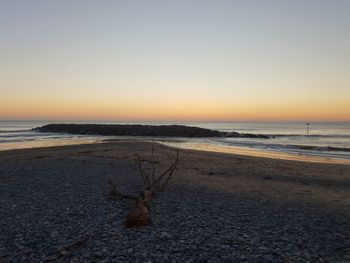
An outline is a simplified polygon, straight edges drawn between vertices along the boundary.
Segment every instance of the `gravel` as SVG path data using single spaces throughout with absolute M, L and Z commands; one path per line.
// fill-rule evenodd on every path
M 245 262 L 350 262 L 350 227 L 349 218 L 307 204 L 279 203 L 269 200 L 257 199 L 233 192 L 229 193 L 211 190 L 209 178 L 206 186 L 185 185 L 179 180 L 175 180 L 168 189 L 154 200 L 152 210 L 153 226 L 137 229 L 128 229 L 123 226 L 123 217 L 134 207 L 131 202 L 119 200 L 110 200 L 104 197 L 106 190 L 106 175 L 110 175 L 125 190 L 136 192 L 140 185 L 136 169 L 131 161 L 92 157 L 68 157 L 66 158 L 42 158 L 30 160 L 0 162 L 0 262 Z

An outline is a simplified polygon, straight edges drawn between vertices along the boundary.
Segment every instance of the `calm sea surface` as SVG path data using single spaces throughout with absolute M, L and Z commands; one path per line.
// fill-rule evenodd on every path
M 181 148 L 206 150 L 222 152 L 228 152 L 287 159 L 293 159 L 314 158 L 315 160 L 324 161 L 350 163 L 350 123 L 341 122 L 337 123 L 310 123 L 310 129 L 307 136 L 306 123 L 270 123 L 266 122 L 224 123 L 175 123 L 224 131 L 234 131 L 242 133 L 265 134 L 273 137 L 269 139 L 231 138 L 204 138 L 196 139 L 172 138 L 170 142 L 162 142 L 169 145 Z M 41 133 L 31 130 L 33 128 L 53 122 L 23 121 L 0 121 L 0 150 L 40 147 L 46 146 L 65 145 L 99 142 L 108 139 L 119 138 L 121 137 L 101 136 L 93 136 L 47 133 Z M 174 124 L 172 123 L 140 123 L 143 124 Z M 159 138 L 146 138 L 149 140 L 159 140 Z

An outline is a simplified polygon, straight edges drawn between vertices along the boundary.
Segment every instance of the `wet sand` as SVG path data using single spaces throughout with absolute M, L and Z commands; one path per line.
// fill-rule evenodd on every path
M 291 153 L 279 151 L 273 151 L 269 150 L 257 149 L 246 147 L 233 146 L 215 145 L 208 143 L 184 142 L 180 142 L 172 141 L 174 142 L 167 141 L 169 142 L 162 142 L 162 144 L 173 147 L 184 149 L 188 149 L 204 151 L 234 154 L 258 157 L 263 157 L 284 160 L 289 160 L 298 161 L 319 163 L 340 164 L 350 165 L 350 159 L 329 157 L 301 154 Z

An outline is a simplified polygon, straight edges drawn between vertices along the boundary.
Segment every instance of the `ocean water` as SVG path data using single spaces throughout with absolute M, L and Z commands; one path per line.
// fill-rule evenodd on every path
M 191 123 L 195 126 L 229 132 L 234 131 L 241 133 L 261 134 L 270 136 L 270 139 L 252 138 L 221 138 L 199 139 L 193 139 L 177 143 L 166 143 L 171 146 L 177 146 L 181 148 L 206 150 L 220 152 L 224 152 L 276 158 L 318 162 L 341 163 L 350 164 L 350 122 L 320 122 L 310 123 L 308 133 L 306 123 L 296 122 L 291 123 L 283 122 L 241 122 L 239 123 Z
M 189 122 L 185 123 L 176 123 L 180 124 L 224 131 L 233 131 L 244 133 L 262 134 L 271 136 L 271 139 L 243 138 L 173 138 L 169 140 L 164 140 L 157 138 L 144 138 L 148 140 L 159 141 L 165 144 L 181 148 L 205 150 L 220 152 L 227 152 L 277 158 L 329 162 L 350 163 L 350 123 L 344 122 L 327 122 L 310 123 L 309 128 L 309 134 L 307 134 L 306 123 L 247 122 L 221 123 L 202 123 Z M 121 137 L 105 136 L 75 135 L 51 133 L 40 133 L 32 130 L 33 128 L 53 122 L 27 121 L 0 121 L 0 150 L 27 148 L 88 143 L 100 142 L 106 139 L 120 138 Z M 149 122 L 144 124 L 175 124 L 173 123 Z
M 19 149 L 41 147 L 68 145 L 88 143 L 92 143 L 102 141 L 102 139 L 98 137 L 94 136 L 78 135 L 74 135 L 55 133 L 40 133 L 31 129 L 53 122 L 29 121 L 0 121 L 0 151 L 3 150 Z

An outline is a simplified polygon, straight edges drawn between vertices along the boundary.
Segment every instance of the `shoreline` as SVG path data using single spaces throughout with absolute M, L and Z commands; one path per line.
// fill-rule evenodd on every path
M 151 149 L 154 148 L 157 171 L 162 172 L 174 158 L 174 149 L 157 143 L 122 141 L 118 142 L 0 151 L 0 258 L 8 262 L 94 262 L 102 260 L 109 263 L 117 258 L 122 262 L 186 262 L 209 262 L 345 262 L 350 259 L 350 212 L 350 165 L 312 163 L 191 150 L 180 150 L 179 172 L 173 178 L 165 192 L 155 198 L 151 209 L 153 225 L 139 229 L 125 229 L 122 221 L 135 205 L 127 201 L 106 199 L 104 195 L 108 190 L 106 176 L 110 176 L 124 192 L 138 193 L 142 184 L 134 158 L 134 153 L 139 153 L 147 166 L 151 157 Z
M 200 142 L 186 142 L 183 138 L 178 140 L 171 138 L 160 138 L 138 137 L 111 138 L 107 139 L 102 137 L 100 138 L 87 138 L 85 142 L 83 140 L 79 141 L 75 141 L 68 139 L 62 141 L 52 142 L 42 142 L 37 146 L 35 145 L 39 142 L 26 142 L 28 145 L 22 148 L 10 148 L 0 149 L 0 153 L 6 151 L 10 151 L 45 148 L 58 147 L 88 145 L 102 144 L 120 142 L 146 142 L 155 143 L 180 149 L 200 151 L 215 153 L 222 153 L 234 155 L 240 155 L 249 157 L 268 158 L 278 160 L 296 161 L 328 164 L 335 164 L 350 165 L 350 160 L 346 159 L 331 157 L 327 157 L 303 154 L 296 154 L 280 151 L 275 151 L 260 149 L 256 149 L 247 147 L 216 145 L 210 143 Z
M 33 129 L 40 132 L 46 132 L 63 133 L 79 135 L 98 135 L 111 136 L 132 137 L 136 138 L 140 137 L 144 139 L 150 137 L 156 140 L 157 136 L 161 140 L 165 138 L 184 139 L 188 142 L 181 144 L 170 144 L 173 146 L 187 149 L 206 150 L 218 152 L 232 153 L 291 160 L 295 160 L 313 162 L 350 164 L 350 154 L 344 155 L 344 152 L 350 153 L 350 148 L 335 146 L 298 145 L 290 144 L 285 145 L 282 143 L 278 149 L 273 149 L 267 143 L 264 149 L 257 147 L 230 145 L 219 145 L 223 142 L 215 144 L 203 142 L 197 142 L 192 140 L 203 138 L 205 140 L 225 138 L 240 139 L 240 138 L 264 140 L 272 140 L 279 136 L 265 135 L 257 133 L 241 133 L 234 131 L 226 131 L 183 125 L 150 125 L 128 124 L 49 124 Z M 290 147 L 299 149 L 299 151 L 287 149 Z
M 248 180 L 259 178 L 257 179 L 269 181 L 269 184 L 274 183 L 281 184 L 288 191 L 290 190 L 288 184 L 297 182 L 297 190 L 301 187 L 307 192 L 313 192 L 307 188 L 311 188 L 310 179 L 314 180 L 323 190 L 327 190 L 328 186 L 335 189 L 329 192 L 334 198 L 331 203 L 338 207 L 339 203 L 337 189 L 341 192 L 341 199 L 346 203 L 339 205 L 340 209 L 344 212 L 350 213 L 345 207 L 350 207 L 350 176 L 350 166 L 346 164 L 333 163 L 310 162 L 298 160 L 280 159 L 261 156 L 246 155 L 237 153 L 231 153 L 210 151 L 193 149 L 180 149 L 184 154 L 194 160 L 199 159 L 209 160 L 213 159 L 224 163 L 228 166 L 220 168 L 226 170 L 221 174 L 227 174 L 230 169 L 238 169 L 241 174 L 240 179 Z M 153 147 L 167 151 L 177 148 L 154 141 L 134 140 L 119 140 L 117 141 L 55 146 L 24 149 L 19 149 L 0 151 L 0 160 L 18 158 L 17 156 L 26 156 L 31 159 L 51 158 L 58 157 L 62 158 L 72 156 L 96 156 L 102 158 L 119 158 L 134 161 L 133 154 L 139 151 L 149 157 L 151 147 Z M 208 163 L 201 161 L 201 165 L 204 165 L 206 170 L 215 170 L 217 164 Z M 278 188 L 271 196 L 276 199 L 275 194 L 282 196 L 283 194 Z M 270 180 L 271 175 L 280 178 L 277 180 Z M 267 194 L 271 189 L 265 188 L 263 194 Z M 111 157 L 109 152 L 113 152 L 117 151 L 115 156 Z M 253 192 L 258 188 L 263 185 L 255 185 Z M 337 178 L 335 186 L 332 181 L 334 177 Z M 332 197 L 326 197 L 324 201 L 328 202 Z M 294 196 L 299 203 L 300 198 Z M 235 163 L 240 166 L 234 167 Z M 189 171 L 194 169 L 188 167 Z M 317 195 L 316 200 L 321 196 Z M 144 151 L 146 147 L 149 151 Z M 186 165 L 191 166 L 191 162 Z M 316 196 L 311 195 L 312 199 Z
M 196 150 L 223 153 L 257 157 L 261 157 L 274 159 L 281 160 L 300 161 L 305 162 L 322 163 L 337 164 L 350 165 L 350 160 L 332 157 L 327 157 L 311 155 L 303 154 L 294 154 L 281 151 L 277 151 L 259 149 L 255 149 L 247 147 L 217 145 L 206 143 L 201 143 L 189 142 L 185 143 L 171 142 L 166 142 L 161 144 L 181 149 Z

